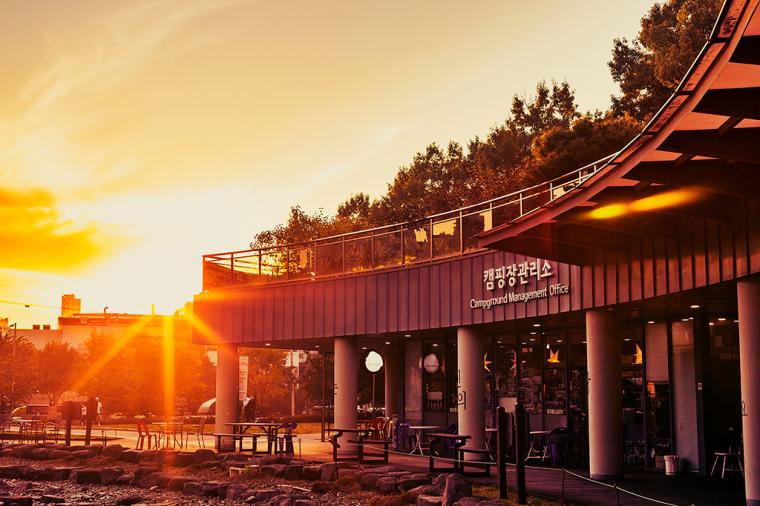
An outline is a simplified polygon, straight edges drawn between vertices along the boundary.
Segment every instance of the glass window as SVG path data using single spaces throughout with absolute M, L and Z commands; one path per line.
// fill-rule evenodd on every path
M 546 415 L 564 415 L 566 412 L 567 392 L 566 387 L 566 369 L 567 357 L 565 356 L 566 348 L 563 338 L 560 336 L 547 336 L 545 340 L 544 365 L 545 369 L 544 380 L 544 407 Z
M 534 337 L 532 343 L 529 339 L 528 344 L 520 346 L 520 373 L 519 396 L 520 402 L 524 407 L 526 412 L 536 414 L 541 414 L 542 410 L 541 387 L 542 383 L 541 370 L 541 362 L 543 355 L 540 348 L 540 343 L 537 343 Z
M 444 412 L 445 372 L 444 349 L 441 341 L 429 341 L 425 343 L 423 357 L 423 394 L 424 410 L 431 413 Z

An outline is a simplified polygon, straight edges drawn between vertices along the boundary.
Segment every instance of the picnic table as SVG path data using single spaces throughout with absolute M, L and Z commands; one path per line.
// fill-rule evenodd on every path
M 461 472 L 460 459 L 460 454 L 459 450 L 464 446 L 471 437 L 470 435 L 463 435 L 444 432 L 434 432 L 427 435 L 435 440 L 445 441 L 447 440 L 453 443 L 454 452 L 454 460 L 452 468 L 436 468 L 434 460 L 438 458 L 442 459 L 447 457 L 440 455 L 435 455 L 433 451 L 429 452 L 429 472 L 432 473 L 444 470 L 452 470 L 457 473 Z
M 339 458 L 337 451 L 340 446 L 337 440 L 345 434 L 356 434 L 359 439 L 363 439 L 369 437 L 369 428 L 332 428 L 327 431 L 335 433 L 329 437 L 330 441 L 333 446 L 333 461 L 337 462 L 340 460 L 356 460 L 360 457 L 345 457 Z
M 437 430 L 441 428 L 440 426 L 430 425 L 413 425 L 408 428 L 415 431 L 415 445 L 410 454 L 411 455 L 418 451 L 421 456 L 424 455 L 422 446 L 422 442 L 424 438 L 425 432 L 429 430 Z
M 275 447 L 277 439 L 277 432 L 282 423 L 278 422 L 235 422 L 224 424 L 233 428 L 233 433 L 241 436 L 246 434 L 249 429 L 253 428 L 258 429 L 267 436 L 267 454 L 273 454 L 273 448 Z M 255 448 L 253 453 L 257 453 Z

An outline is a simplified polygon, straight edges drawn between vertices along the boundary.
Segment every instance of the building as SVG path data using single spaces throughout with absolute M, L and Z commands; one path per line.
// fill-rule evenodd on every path
M 108 335 L 118 338 L 139 327 L 141 333 L 154 336 L 164 336 L 168 325 L 172 325 L 175 332 L 183 332 L 187 336 L 190 332 L 190 321 L 185 316 L 185 312 L 189 315 L 192 311 L 191 304 L 187 305 L 184 313 L 172 315 L 158 315 L 153 312 L 149 314 L 115 313 L 108 312 L 108 307 L 102 313 L 81 313 L 81 299 L 76 298 L 74 294 L 64 294 L 61 300 L 61 311 L 56 329 L 52 328 L 50 324 L 34 324 L 28 329 L 17 328 L 17 335 L 30 341 L 36 348 L 41 349 L 49 342 L 66 343 L 75 348 L 81 348 L 86 340 L 94 334 L 101 334 Z M 0 331 L 8 330 L 8 318 L 0 318 Z
M 356 424 L 356 378 L 362 347 L 385 354 L 386 410 L 410 421 L 445 426 L 457 422 L 459 433 L 472 435 L 469 445 L 481 447 L 498 405 L 511 410 L 518 401 L 528 410 L 531 431 L 567 427 L 569 459 L 600 480 L 622 475 L 626 465 L 659 467 L 665 454 L 679 454 L 684 471 L 707 475 L 715 453 L 742 444 L 747 504 L 760 504 L 760 316 L 760 17 L 757 0 L 728 0 L 709 40 L 676 92 L 644 130 L 618 153 L 557 179 L 504 197 L 415 222 L 265 249 L 204 256 L 204 291 L 195 297 L 195 314 L 209 330 L 195 332 L 195 342 L 218 345 L 217 430 L 236 417 L 237 347 L 268 347 L 328 351 L 335 353 L 335 425 L 346 427 Z

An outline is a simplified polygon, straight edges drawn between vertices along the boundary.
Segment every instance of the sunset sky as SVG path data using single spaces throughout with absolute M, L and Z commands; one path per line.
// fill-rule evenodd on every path
M 0 313 L 23 326 L 56 322 L 61 294 L 73 292 L 83 299 L 84 311 L 148 312 L 153 302 L 159 312 L 172 312 L 201 289 L 201 254 L 247 247 L 254 233 L 284 220 L 291 204 L 333 213 L 337 204 L 355 191 L 380 195 L 399 167 L 430 142 L 466 141 L 504 120 L 513 93 L 530 94 L 539 80 L 568 79 L 582 109 L 606 108 L 615 89 L 607 67 L 614 37 L 633 37 L 652 0 L 510 1 L 326 1 L 184 0 L 168 1 L 0 0 L 0 275 L 0 300 L 38 304 L 29 308 L 0 302 Z

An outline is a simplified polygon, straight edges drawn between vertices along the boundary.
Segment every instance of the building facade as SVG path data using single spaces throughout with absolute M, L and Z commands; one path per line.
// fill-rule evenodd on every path
M 678 89 L 642 133 L 618 153 L 552 181 L 484 203 L 408 223 L 297 244 L 204 256 L 204 292 L 195 297 L 195 341 L 218 346 L 217 428 L 236 418 L 237 348 L 242 346 L 331 351 L 335 354 L 335 425 L 347 427 L 356 423 L 356 376 L 363 348 L 385 354 L 386 413 L 443 427 L 456 423 L 458 432 L 473 436 L 468 444 L 481 448 L 499 405 L 511 410 L 519 401 L 529 414 L 531 430 L 567 429 L 567 461 L 589 468 L 592 478 L 621 476 L 626 465 L 660 467 L 665 454 L 679 454 L 683 470 L 706 475 L 716 452 L 742 447 L 748 504 L 760 504 L 760 263 L 760 17 L 757 0 L 727 1 L 710 39 Z

